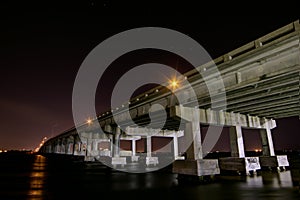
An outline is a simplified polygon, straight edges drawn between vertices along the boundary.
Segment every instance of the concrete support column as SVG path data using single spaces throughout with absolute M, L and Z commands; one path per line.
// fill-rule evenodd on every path
M 110 156 L 113 157 L 114 145 L 114 135 L 110 135 Z
M 81 155 L 82 153 L 82 145 L 81 140 L 79 134 L 75 139 L 76 143 L 75 141 L 74 155 Z
M 82 151 L 82 142 L 80 142 L 76 143 L 78 144 L 78 153 L 81 153 Z
M 66 154 L 69 154 L 67 155 L 73 154 L 74 138 L 73 136 L 68 136 L 70 137 L 66 138 Z
M 74 136 L 73 143 L 73 150 L 72 154 L 75 155 L 76 155 L 76 154 L 78 150 L 78 143 L 77 136 Z
M 67 138 L 64 138 L 62 144 L 62 146 L 63 148 L 61 153 L 63 154 L 67 154 L 68 148 L 68 143 Z
M 51 143 L 51 152 L 49 153 L 55 153 L 55 143 L 53 143 L 55 142 Z
M 81 146 L 79 145 L 81 145 L 80 141 L 76 141 L 78 140 L 74 141 L 73 154 L 76 155 L 80 155 L 81 150 Z
M 264 156 L 275 156 L 275 154 L 273 142 L 272 137 L 271 130 L 269 126 L 269 124 L 266 120 L 265 125 L 265 129 L 261 129 L 260 132 L 261 139 L 262 143 L 262 152 Z
M 110 144 L 110 150 L 109 148 L 110 153 L 110 157 L 113 157 L 113 153 L 114 147 L 113 148 L 114 144 L 114 137 L 113 128 L 109 125 L 105 125 L 104 127 L 104 131 L 110 134 L 108 136 Z
M 149 165 L 157 165 L 158 163 L 158 157 L 152 157 L 152 140 L 151 136 L 147 136 L 146 139 L 146 150 L 147 152 L 146 163 L 147 167 Z
M 61 153 L 62 151 L 63 146 L 62 141 L 62 140 L 61 138 L 58 142 L 57 147 L 57 153 Z
M 152 143 L 151 136 L 147 136 L 146 139 L 146 147 L 147 157 L 151 157 L 152 147 L 152 145 L 151 147 Z
M 75 146 L 76 142 L 75 139 L 72 144 L 72 150 L 71 154 L 74 155 L 75 150 Z
M 59 147 L 58 149 L 58 153 L 63 153 L 64 149 L 64 146 L 63 141 L 61 138 L 60 140 L 58 148 Z
M 72 148 L 73 147 L 70 147 L 74 145 L 70 142 L 67 142 L 66 147 L 66 154 L 71 154 Z
M 197 108 L 192 108 L 180 106 L 176 106 L 175 110 L 177 116 L 189 122 L 185 124 L 184 137 L 180 139 L 180 143 L 183 142 L 185 147 L 192 143 L 187 150 L 184 150 L 186 159 L 184 161 L 183 159 L 177 160 L 173 163 L 173 173 L 183 174 L 188 175 L 203 176 L 207 175 L 220 174 L 220 169 L 218 163 L 218 159 L 203 159 L 203 151 L 201 138 L 200 121 L 200 110 Z M 209 118 L 213 122 L 212 113 L 214 112 L 207 112 L 203 117 Z
M 120 143 L 121 129 L 118 127 L 116 127 L 114 132 L 113 139 L 113 157 L 119 157 L 120 155 Z
M 189 135 L 193 137 L 193 140 L 191 146 L 187 149 L 186 153 L 187 159 L 192 160 L 194 160 L 203 159 L 202 144 L 201 140 L 200 125 L 199 121 L 194 121 L 185 124 L 185 135 Z
M 242 129 L 240 125 L 237 125 L 233 127 L 230 127 L 230 140 L 231 152 L 231 156 L 234 157 L 244 158 L 245 156 L 244 144 L 242 132 Z
M 193 138 L 194 138 L 194 154 L 195 160 L 202 159 L 203 159 L 202 141 L 201 140 L 200 123 L 199 111 L 195 110 L 193 112 L 192 122 L 191 122 Z
M 87 139 L 86 138 L 82 138 L 81 146 L 80 150 L 81 148 L 81 154 L 83 155 L 87 155 Z
M 131 147 L 132 151 L 131 160 L 133 162 L 137 162 L 139 158 L 139 156 L 136 156 L 136 139 L 134 139 L 130 142 L 132 142 L 132 149 Z
M 93 151 L 98 151 L 98 140 L 97 139 L 93 139 L 93 143 L 92 148 Z
M 120 143 L 121 131 L 120 127 L 116 127 L 114 130 L 113 135 L 113 150 L 112 165 L 120 165 L 124 166 L 126 163 L 126 157 L 120 157 Z
M 179 156 L 178 147 L 178 138 L 176 134 L 173 136 L 173 143 L 174 155 L 174 159 L 175 159 Z
M 133 139 L 132 142 L 132 156 L 136 156 L 136 140 Z
M 49 153 L 50 151 L 50 146 L 48 145 L 46 146 L 42 146 L 40 149 L 42 148 L 42 152 L 45 153 Z
M 54 145 L 54 153 L 59 153 L 58 148 L 59 150 L 59 142 L 56 142 Z
M 90 156 L 92 148 L 92 140 L 93 139 L 89 138 L 88 137 L 87 142 L 86 155 L 89 156 Z

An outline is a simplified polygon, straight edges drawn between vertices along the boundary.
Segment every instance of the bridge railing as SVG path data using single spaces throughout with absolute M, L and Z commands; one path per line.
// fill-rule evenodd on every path
M 244 45 L 225 54 L 199 67 L 201 69 L 200 70 L 205 68 L 207 71 L 211 66 L 215 65 L 219 65 L 223 63 L 227 62 L 241 55 L 244 55 L 258 48 L 265 46 L 271 45 L 279 40 L 283 40 L 292 33 L 297 34 L 299 34 L 300 28 L 299 20 L 296 21 L 278 29 L 270 33 L 259 38 Z M 199 73 L 197 72 L 199 71 L 194 69 L 184 74 L 187 77 L 194 76 L 192 75 Z

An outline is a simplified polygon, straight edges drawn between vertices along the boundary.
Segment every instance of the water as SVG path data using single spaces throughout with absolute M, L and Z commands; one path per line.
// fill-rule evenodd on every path
M 0 157 L 0 200 L 33 199 L 92 199 L 151 199 L 155 200 L 162 199 L 206 199 L 210 200 L 225 199 L 235 200 L 282 199 L 287 200 L 300 199 L 299 187 L 293 186 L 290 170 L 281 173 L 267 172 L 257 176 L 244 178 L 228 176 L 205 184 L 190 184 L 178 182 L 177 175 L 166 171 L 136 174 L 131 174 L 112 170 L 98 163 L 92 163 L 88 164 L 80 162 L 70 161 L 59 159 L 48 158 L 38 155 L 19 154 L 7 155 L 2 154 Z

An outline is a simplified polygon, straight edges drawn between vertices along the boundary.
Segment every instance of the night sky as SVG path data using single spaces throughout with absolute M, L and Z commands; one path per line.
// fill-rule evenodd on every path
M 73 126 L 72 109 L 72 89 L 76 74 L 82 62 L 91 50 L 105 39 L 117 33 L 133 28 L 148 26 L 155 26 L 173 29 L 188 35 L 199 42 L 214 59 L 240 46 L 300 18 L 292 12 L 287 16 L 278 15 L 254 16 L 249 15 L 237 16 L 216 16 L 213 10 L 208 16 L 190 9 L 194 6 L 182 6 L 170 7 L 150 3 L 130 4 L 113 4 L 108 2 L 78 1 L 72 3 L 15 3 L 1 3 L 0 8 L 0 93 L 0 149 L 33 149 L 39 144 L 43 137 L 52 137 Z M 106 77 L 102 80 L 104 88 L 102 92 L 110 94 L 113 85 L 120 75 L 128 70 L 130 66 L 149 61 L 161 61 L 183 72 L 187 70 L 189 66 L 184 66 L 181 60 L 173 56 L 153 51 L 149 53 L 138 52 L 133 56 L 128 55 L 124 60 L 128 61 L 127 66 L 119 65 L 122 60 L 111 66 Z M 275 147 L 277 149 L 289 148 L 300 149 L 300 126 L 298 117 L 278 120 L 278 128 L 273 130 Z M 109 109 L 109 101 L 96 97 L 98 113 Z M 252 141 L 257 139 L 257 133 L 250 136 L 244 136 L 249 139 L 245 147 L 250 149 L 257 145 Z M 226 149 L 229 145 L 224 135 L 218 143 L 221 150 Z

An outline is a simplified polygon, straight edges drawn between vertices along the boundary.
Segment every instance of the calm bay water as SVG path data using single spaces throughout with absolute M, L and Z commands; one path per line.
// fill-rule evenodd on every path
M 275 199 L 289 200 L 300 199 L 299 188 L 293 185 L 290 170 L 278 173 L 272 172 L 266 172 L 254 177 L 245 177 L 245 179 L 233 177 L 222 178 L 206 184 L 190 184 L 178 182 L 177 175 L 166 171 L 136 174 L 125 173 L 110 169 L 98 163 L 88 163 L 49 158 L 40 155 L 24 154 L 0 154 L 0 200 L 31 199 L 115 199 L 151 199 L 155 200 L 162 199 L 202 199 L 215 200 L 219 199 L 242 200 Z

